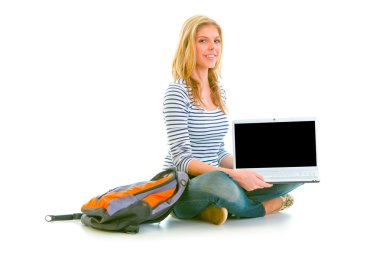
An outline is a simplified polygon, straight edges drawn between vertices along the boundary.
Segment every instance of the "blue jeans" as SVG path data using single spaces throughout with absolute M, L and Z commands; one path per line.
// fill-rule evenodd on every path
M 188 187 L 182 197 L 176 204 L 173 210 L 175 216 L 181 219 L 190 219 L 197 216 L 206 208 L 210 205 L 213 204 L 219 207 L 223 207 L 227 209 L 229 214 L 239 218 L 247 218 L 260 217 L 265 215 L 265 210 L 262 204 L 263 201 L 276 198 L 285 194 L 293 190 L 303 183 L 274 184 L 269 188 L 258 189 L 248 192 L 242 188 L 227 174 L 221 171 L 213 171 L 198 176 L 190 180 Z

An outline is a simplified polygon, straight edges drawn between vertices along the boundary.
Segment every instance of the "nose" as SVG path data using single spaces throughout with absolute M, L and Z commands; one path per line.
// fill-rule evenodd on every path
M 209 46 L 209 50 L 213 50 L 215 47 L 214 42 L 210 42 Z

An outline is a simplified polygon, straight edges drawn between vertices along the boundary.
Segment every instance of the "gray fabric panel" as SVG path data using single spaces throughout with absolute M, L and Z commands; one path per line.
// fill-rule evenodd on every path
M 115 213 L 122 209 L 126 208 L 131 205 L 151 194 L 163 191 L 168 190 L 175 187 L 176 185 L 176 181 L 173 181 L 168 184 L 166 184 L 161 187 L 156 188 L 140 194 L 135 195 L 131 195 L 121 198 L 110 201 L 108 206 L 107 209 L 107 213 L 111 216 Z
M 81 218 L 82 223 L 88 226 L 98 229 L 109 231 L 123 231 L 131 225 L 136 225 L 140 224 L 146 220 L 150 216 L 151 212 L 149 206 L 143 205 L 137 203 L 122 211 L 113 217 L 108 216 L 106 213 L 102 213 L 102 210 L 105 211 L 104 209 L 100 210 L 91 210 L 93 214 L 97 213 L 98 215 L 93 216 L 92 214 L 88 215 L 84 214 Z
M 107 208 L 107 213 L 111 216 L 115 213 L 122 209 L 127 207 L 135 203 L 140 200 L 133 195 L 131 195 L 121 198 L 115 199 L 109 202 L 109 204 Z

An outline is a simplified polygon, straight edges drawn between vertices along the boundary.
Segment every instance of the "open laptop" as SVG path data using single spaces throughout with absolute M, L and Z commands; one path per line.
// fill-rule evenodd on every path
M 274 119 L 239 120 L 233 121 L 234 169 L 251 169 L 256 171 L 263 176 L 266 182 L 273 183 L 304 182 L 320 182 L 317 164 L 315 118 L 276 118 Z

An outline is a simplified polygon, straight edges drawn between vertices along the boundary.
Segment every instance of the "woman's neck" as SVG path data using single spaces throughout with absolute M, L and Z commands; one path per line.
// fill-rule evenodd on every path
M 196 68 L 193 72 L 191 76 L 194 79 L 199 82 L 201 89 L 204 87 L 208 87 L 209 86 L 208 77 L 208 69 L 206 68 L 202 69 Z

